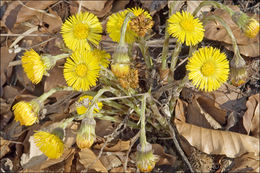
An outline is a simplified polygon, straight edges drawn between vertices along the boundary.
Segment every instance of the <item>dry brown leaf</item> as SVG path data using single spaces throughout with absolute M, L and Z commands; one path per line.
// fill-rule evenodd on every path
M 187 11 L 191 13 L 193 13 L 195 9 L 199 6 L 201 2 L 204 2 L 202 1 L 186 1 L 187 3 Z M 212 10 L 211 9 L 209 6 L 205 6 L 203 7 L 198 11 L 197 16 L 201 15 L 204 11 L 205 12 Z
M 6 155 L 10 150 L 9 146 L 10 142 L 11 141 L 6 140 L 1 137 L 0 138 L 0 159 Z
M 259 155 L 259 139 L 254 137 L 249 136 L 233 132 L 217 130 L 208 129 L 197 126 L 179 121 L 179 120 L 175 119 L 175 123 L 179 133 L 184 137 L 186 138 L 191 145 L 204 152 L 208 154 L 223 154 L 229 157 L 234 158 L 242 155 L 248 152 L 253 152 L 256 154 L 254 155 Z
M 21 94 L 18 89 L 17 87 L 6 85 L 3 89 L 4 92 L 3 97 L 5 99 L 13 101 L 15 97 L 16 96 Z
M 97 160 L 95 164 L 91 164 L 98 158 L 96 156 L 90 149 L 86 148 L 82 150 L 79 153 L 79 157 L 80 157 L 79 161 L 85 168 L 89 167 L 89 169 L 93 169 L 98 172 L 108 172 L 107 170 L 101 162 L 100 160 Z
M 40 3 L 37 1 L 28 1 L 24 3 L 28 7 L 36 9 L 37 10 L 32 10 L 22 5 L 17 1 L 13 1 L 13 2 L 9 4 L 2 19 L 4 22 L 7 28 L 9 28 L 11 31 L 15 24 L 18 24 L 28 20 L 29 19 L 33 16 L 43 14 L 37 11 L 38 10 L 43 10 L 45 9 L 56 2 L 58 1 L 41 1 Z
M 246 154 L 245 154 L 239 157 L 234 159 L 234 165 L 230 171 L 231 172 L 258 172 L 260 171 L 259 166 L 259 156 L 254 156 L 254 153 L 248 153 Z
M 131 142 L 130 140 L 126 141 L 123 141 L 119 140 L 116 145 L 115 145 L 111 147 L 107 147 L 107 145 L 104 149 L 104 151 L 113 151 L 111 152 L 120 151 L 125 151 L 129 150 L 130 146 L 130 142 Z M 92 148 L 97 149 L 101 149 L 103 145 L 104 144 L 97 144 Z
M 60 30 L 62 23 L 62 18 L 61 20 L 60 16 L 58 16 L 56 12 L 50 9 L 49 10 L 50 14 L 54 15 L 55 16 L 57 17 L 55 18 L 47 15 L 43 15 L 42 18 L 42 22 L 48 24 L 47 31 L 47 32 L 51 33 L 55 33 Z
M 178 98 L 176 103 L 175 112 L 175 118 L 176 118 L 182 121 L 182 122 L 186 122 L 186 120 L 185 116 L 187 112 L 187 110 L 186 110 L 188 105 L 187 104 L 187 103 Z
M 109 172 L 114 173 L 125 172 L 124 167 L 121 166 L 121 167 L 111 169 L 111 171 Z M 127 170 L 127 172 L 134 172 L 135 173 L 136 171 L 136 169 L 132 167 L 128 167 Z
M 126 5 L 130 2 L 128 0 L 124 1 L 119 0 L 115 0 L 112 6 L 111 12 L 114 13 L 125 9 Z
M 230 27 L 235 37 L 240 50 L 240 53 L 246 56 L 250 57 L 254 57 L 259 56 L 259 38 L 257 35 L 256 37 L 252 39 L 245 36 L 245 35 L 233 21 L 230 15 L 224 10 L 220 9 L 217 9 L 213 12 L 208 14 L 210 15 L 207 16 L 214 15 L 221 17 Z M 212 40 L 224 42 L 225 47 L 230 50 L 233 50 L 232 43 L 232 41 L 226 30 L 219 21 L 209 21 L 205 26 L 205 38 Z M 229 6 L 235 11 L 240 11 L 239 7 L 235 6 Z
M 259 109 L 260 95 L 258 92 L 258 94 L 250 96 L 247 102 L 246 101 L 247 110 L 244 115 L 243 118 L 243 125 L 248 134 L 251 132 L 252 132 L 252 135 L 256 137 L 259 137 Z
M 110 134 L 114 131 L 115 127 L 113 127 L 113 123 L 111 121 L 103 120 L 97 120 L 96 125 L 95 131 L 97 136 L 102 137 L 106 136 Z M 106 127 L 105 129 L 103 128 Z
M 105 167 L 108 171 L 114 168 L 121 166 L 122 164 L 121 160 L 116 156 L 114 155 L 104 155 L 100 157 L 100 160 Z
M 65 160 L 64 172 L 71 172 L 71 169 L 72 163 L 74 159 L 75 154 L 74 153 L 70 155 L 67 160 Z
M 176 159 L 177 158 L 172 155 L 168 154 L 164 152 L 164 148 L 161 145 L 157 144 L 152 144 L 152 147 L 155 155 L 159 156 L 159 160 L 156 164 L 157 166 L 164 165 L 174 165 L 176 160 Z
M 1 70 L 0 68 L 1 74 L 1 86 L 5 85 L 6 79 L 10 77 L 12 72 L 12 67 L 8 67 L 9 62 L 10 62 L 15 58 L 16 54 L 14 53 L 9 53 L 9 48 L 7 47 L 1 47 Z

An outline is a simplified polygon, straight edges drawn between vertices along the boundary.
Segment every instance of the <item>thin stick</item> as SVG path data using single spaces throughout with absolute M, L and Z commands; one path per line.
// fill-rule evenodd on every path
M 145 94 L 146 93 L 142 94 L 138 94 L 131 96 L 121 96 L 117 97 L 103 98 L 98 100 L 102 102 L 103 101 L 108 101 L 121 99 L 132 98 L 130 97 L 141 96 Z
M 22 64 L 21 60 L 15 60 L 17 61 L 13 61 L 8 64 L 8 68 L 9 67 L 20 65 Z
M 79 1 L 79 5 L 78 12 L 77 11 L 78 15 L 81 11 L 82 5 L 82 0 Z
M 0 36 L 3 37 L 14 37 L 21 36 L 25 37 L 28 36 L 35 37 L 39 37 L 52 36 L 49 34 L 1 34 Z

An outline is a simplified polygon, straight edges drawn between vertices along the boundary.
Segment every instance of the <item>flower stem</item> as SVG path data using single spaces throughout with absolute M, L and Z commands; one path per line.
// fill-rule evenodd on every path
M 55 62 L 61 59 L 66 58 L 70 56 L 70 54 L 64 53 L 63 54 L 55 55 L 57 56 L 52 56 L 52 57 Z
M 162 55 L 162 59 L 161 70 L 164 70 L 168 68 L 167 63 L 168 54 L 169 48 L 169 38 L 170 36 L 167 29 L 169 24 L 168 25 L 168 21 L 166 22 L 165 37 L 163 46 Z M 170 2 L 169 17 L 173 14 L 173 9 L 176 3 L 176 1 L 172 2 Z
M 135 16 L 132 12 L 128 12 L 124 20 L 123 24 L 121 28 L 121 34 L 119 44 L 119 46 L 121 46 L 125 45 L 125 37 L 127 26 L 128 23 L 133 16 Z
M 178 42 L 176 42 L 176 46 L 172 54 L 172 56 L 170 70 L 172 73 L 172 75 L 174 75 L 174 71 L 178 58 L 179 55 L 181 51 L 182 43 Z
M 213 15 L 212 16 L 206 17 L 203 19 L 203 24 L 205 21 L 205 23 L 209 21 L 209 20 L 213 20 L 218 21 L 223 25 L 226 30 L 232 41 L 232 46 L 233 44 L 235 63 L 236 65 L 240 63 L 238 62 L 244 61 L 244 60 L 241 56 L 239 51 L 239 47 L 238 46 L 234 35 L 231 29 L 227 23 L 220 17 Z
M 139 43 L 139 47 L 141 51 L 145 61 L 147 68 L 150 69 L 152 67 L 153 63 L 153 62 L 150 56 L 149 56 L 147 51 L 148 49 L 146 41 L 142 36 Z
M 215 8 L 219 8 L 224 10 L 230 14 L 232 16 L 235 12 L 230 8 L 225 5 L 222 4 L 214 1 L 205 1 L 201 3 L 200 4 L 194 11 L 192 15 L 195 16 L 196 16 L 200 9 L 205 6 L 211 6 L 211 5 L 215 7 Z
M 145 124 L 145 116 L 146 102 L 147 94 L 145 94 L 142 99 L 142 102 L 140 116 L 141 126 L 140 141 L 142 150 L 143 152 L 147 143 L 146 137 Z
M 53 94 L 58 91 L 70 91 L 74 90 L 70 87 L 55 87 L 57 88 L 53 88 L 47 92 L 43 94 L 35 100 L 40 101 L 38 102 L 43 103 L 47 98 Z

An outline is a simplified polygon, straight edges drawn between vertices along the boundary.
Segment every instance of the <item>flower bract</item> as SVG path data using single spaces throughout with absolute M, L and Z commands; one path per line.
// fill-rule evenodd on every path
M 44 63 L 44 62 L 40 55 L 37 53 L 32 49 L 30 50 L 25 52 L 21 59 L 22 63 L 22 66 L 27 76 L 32 82 L 32 83 L 37 84 L 41 81 L 44 74 L 47 73 L 46 70 L 47 67 L 46 66 Z
M 133 12 L 134 15 L 137 16 L 141 15 L 143 13 L 147 19 L 152 19 L 151 15 L 148 12 L 141 8 L 137 7 L 134 8 L 128 9 L 111 15 L 108 20 L 107 25 L 107 32 L 112 40 L 116 42 L 119 42 L 120 40 L 121 32 L 121 28 L 123 24 L 124 20 L 126 16 L 129 11 Z M 125 37 L 125 41 L 130 44 L 137 40 L 136 39 L 138 35 L 131 29 L 129 23 L 128 23 Z
M 60 157 L 63 153 L 64 149 L 64 144 L 61 139 L 57 136 L 51 133 L 46 132 L 42 131 L 38 131 L 33 135 L 36 146 L 49 158 L 52 159 L 56 159 Z
M 40 107 L 38 103 L 33 101 L 29 102 L 21 101 L 17 103 L 12 107 L 12 109 L 14 112 L 15 120 L 20 122 L 21 125 L 29 126 L 34 124 L 38 119 L 39 109 Z
M 68 57 L 64 66 L 64 77 L 68 85 L 72 87 L 74 89 L 80 91 L 85 91 L 90 89 L 90 87 L 95 86 L 99 73 L 100 68 L 98 59 L 94 57 L 90 51 L 80 50 L 82 51 L 75 51 L 69 59 Z
M 220 52 L 220 50 L 212 47 L 204 47 L 193 53 L 192 57 L 189 58 L 188 61 L 186 68 L 189 71 L 188 76 L 190 80 L 192 80 L 193 85 L 195 85 L 199 90 L 203 90 L 207 92 L 213 91 L 218 89 L 223 83 L 227 81 L 229 73 L 229 62 L 227 59 L 225 54 Z
M 85 118 L 84 120 L 83 118 L 80 128 L 77 133 L 76 142 L 79 148 L 82 149 L 86 148 L 90 148 L 94 142 L 96 138 L 95 129 L 96 123 L 94 119 L 92 118 Z
M 204 31 L 202 23 L 199 20 L 199 19 L 193 17 L 191 13 L 187 12 L 181 12 L 183 13 L 178 12 L 177 13 L 172 15 L 168 20 L 169 24 L 168 26 L 168 30 L 169 34 L 178 39 L 179 42 L 184 43 L 188 46 L 193 45 L 195 45 L 202 41 L 204 36 Z
M 101 40 L 102 26 L 97 17 L 93 14 L 88 12 L 84 12 L 84 13 L 75 14 L 75 15 L 69 17 L 62 26 L 61 28 L 61 32 L 66 46 L 74 51 L 79 49 L 79 50 L 83 49 L 90 50 L 91 48 L 89 43 L 93 44 L 94 45 L 98 45 L 99 41 Z
M 78 114 L 81 115 L 86 113 L 88 109 L 88 106 L 91 105 L 91 101 L 93 98 L 92 96 L 84 95 L 85 96 L 81 96 L 77 102 L 78 105 L 76 105 L 76 109 Z M 100 111 L 101 108 L 102 110 L 103 104 L 101 102 L 97 102 L 94 106 L 94 108 L 93 112 L 95 113 Z

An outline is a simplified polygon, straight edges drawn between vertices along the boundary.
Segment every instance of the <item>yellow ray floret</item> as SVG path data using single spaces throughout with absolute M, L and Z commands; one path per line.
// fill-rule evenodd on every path
M 45 65 L 43 60 L 40 55 L 33 50 L 33 49 L 30 50 L 25 52 L 21 59 L 22 63 L 22 66 L 27 76 L 32 82 L 32 83 L 37 84 L 41 81 L 44 74 L 47 73 L 46 70 L 46 65 Z
M 103 50 L 98 49 L 94 49 L 92 52 L 93 56 L 98 59 L 100 65 L 101 65 L 106 68 L 108 67 L 110 62 L 109 60 L 111 57 L 111 55 L 105 51 Z
M 36 146 L 49 158 L 52 159 L 56 159 L 60 157 L 63 153 L 64 149 L 64 145 L 61 139 L 57 136 L 53 134 L 46 132 L 42 131 L 38 131 L 33 135 Z
M 109 18 L 107 24 L 107 32 L 112 40 L 116 42 L 119 42 L 120 40 L 121 32 L 121 28 L 122 26 L 127 13 L 130 11 L 134 13 L 135 16 L 138 16 L 142 14 L 143 13 L 146 17 L 147 18 L 152 19 L 151 15 L 146 11 L 141 8 L 137 7 L 139 8 L 134 7 L 136 8 L 129 9 L 116 13 L 112 14 Z M 138 35 L 132 30 L 131 29 L 129 23 L 128 23 L 125 37 L 125 41 L 130 44 L 134 42 L 134 40 L 135 42 Z
M 90 50 L 91 48 L 89 43 L 91 43 L 94 45 L 98 45 L 100 40 L 101 40 L 102 26 L 97 17 L 93 14 L 88 12 L 83 12 L 85 13 L 80 13 L 69 17 L 62 26 L 61 28 L 61 32 L 66 46 L 74 51 L 78 49 L 83 49 Z
M 33 101 L 29 102 L 21 101 L 14 105 L 12 109 L 14 112 L 15 120 L 20 122 L 21 125 L 29 126 L 34 124 L 38 119 L 39 108 L 40 108 L 39 104 Z
M 181 12 L 183 13 L 178 12 L 177 13 L 172 15 L 168 20 L 169 24 L 168 26 L 168 30 L 169 34 L 178 39 L 179 42 L 184 43 L 188 46 L 193 45 L 195 45 L 202 41 L 204 36 L 204 31 L 203 26 L 199 19 L 193 17 L 191 13 L 187 12 Z
M 88 106 L 91 105 L 91 100 L 94 98 L 91 96 L 85 95 L 83 96 L 82 96 L 78 99 L 76 109 L 78 114 L 81 115 L 86 113 L 88 109 Z M 94 113 L 101 111 L 99 110 L 102 109 L 103 105 L 101 102 L 97 102 L 94 106 L 93 114 Z
M 98 59 L 94 57 L 92 53 L 89 51 L 82 50 L 80 51 L 75 51 L 69 59 L 68 57 L 64 66 L 64 77 L 68 85 L 69 86 L 70 86 L 74 89 L 80 91 L 85 91 L 90 89 L 90 87 L 95 86 L 99 73 L 100 68 Z
M 204 47 L 193 53 L 192 57 L 189 58 L 188 61 L 186 68 L 189 71 L 188 76 L 190 80 L 192 80 L 193 85 L 195 85 L 198 89 L 203 90 L 207 92 L 210 92 L 218 89 L 223 83 L 227 81 L 229 73 L 229 63 L 227 59 L 225 54 L 220 52 L 220 50 L 212 47 Z

